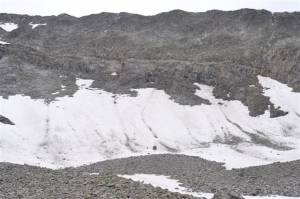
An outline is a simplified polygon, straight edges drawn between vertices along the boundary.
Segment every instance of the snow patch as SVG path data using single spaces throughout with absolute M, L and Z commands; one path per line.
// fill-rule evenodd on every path
M 46 23 L 35 23 L 37 24 L 30 22 L 29 24 L 32 28 L 33 29 L 34 29 L 40 26 L 45 26 L 48 24 Z
M 288 87 L 288 86 L 268 77 L 258 76 L 259 81 L 260 83 L 264 88 L 264 95 L 268 97 L 270 97 L 270 101 L 278 107 L 279 106 L 285 111 L 287 111 L 293 115 L 296 114 L 300 115 L 300 93 L 295 92 L 294 93 L 292 88 Z
M 118 73 L 115 72 L 111 73 L 111 76 L 117 76 L 117 74 Z
M 203 197 L 212 198 L 213 194 L 207 193 L 201 193 L 193 192 L 190 190 L 184 187 L 182 187 L 178 180 L 171 179 L 169 176 L 158 175 L 148 174 L 135 174 L 133 175 L 119 175 L 117 176 L 121 177 L 135 181 L 141 182 L 145 184 L 149 184 L 155 187 L 159 187 L 163 189 L 166 189 L 171 192 L 175 192 L 177 193 L 191 195 L 195 197 Z
M 9 43 L 4 41 L 0 41 L 0 45 L 7 45 L 11 43 Z
M 14 23 L 1 23 L 0 21 L 0 28 L 4 29 L 5 31 L 10 32 L 18 28 L 18 25 Z
M 171 192 L 174 192 L 182 194 L 191 195 L 195 197 L 204 197 L 208 199 L 212 199 L 213 197 L 213 193 L 194 192 L 187 188 L 183 187 L 179 181 L 174 179 L 172 179 L 168 176 L 149 174 L 136 174 L 132 175 L 119 175 L 117 176 L 132 180 L 134 181 L 141 182 L 145 184 L 149 184 L 155 187 L 159 187 L 163 189 L 166 189 Z M 245 199 L 300 199 L 300 197 L 295 197 L 275 196 L 244 196 Z

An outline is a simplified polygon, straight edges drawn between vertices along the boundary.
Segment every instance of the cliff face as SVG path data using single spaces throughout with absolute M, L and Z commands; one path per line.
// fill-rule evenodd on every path
M 104 13 L 77 18 L 65 14 L 47 17 L 5 14 L 0 14 L 0 23 L 15 23 L 19 27 L 9 32 L 0 28 L 1 39 L 12 44 L 0 46 L 1 67 L 1 86 L 0 93 L 3 97 L 12 94 L 23 93 L 38 98 L 52 98 L 49 94 L 59 86 L 62 81 L 68 81 L 70 86 L 74 85 L 76 75 L 96 80 L 92 86 L 118 93 L 129 93 L 131 88 L 153 87 L 163 89 L 179 103 L 192 105 L 209 102 L 194 95 L 195 89 L 193 83 L 197 82 L 214 86 L 214 93 L 216 97 L 228 100 L 240 100 L 247 106 L 252 116 L 263 114 L 272 104 L 268 99 L 262 95 L 256 76 L 261 75 L 271 77 L 289 85 L 296 91 L 300 91 L 300 13 L 271 13 L 265 10 L 242 9 L 228 12 L 214 10 L 201 13 L 191 13 L 177 10 L 152 16 L 144 16 L 125 13 L 116 14 Z M 57 70 L 67 75 L 67 80 L 59 78 Z M 118 76 L 111 78 L 110 72 L 116 72 Z M 67 94 L 71 94 L 77 89 L 70 89 Z M 283 115 L 278 110 L 274 115 Z M 257 87 L 248 87 L 255 84 Z

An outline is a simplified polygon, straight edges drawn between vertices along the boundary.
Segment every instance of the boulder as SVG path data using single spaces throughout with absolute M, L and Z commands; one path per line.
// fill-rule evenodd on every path
M 7 118 L 1 115 L 0 116 L 0 123 L 11 125 L 16 125 L 14 123 Z

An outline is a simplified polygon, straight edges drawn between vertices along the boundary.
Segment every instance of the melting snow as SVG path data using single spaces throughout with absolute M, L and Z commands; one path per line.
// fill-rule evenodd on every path
M 160 188 L 169 190 L 171 192 L 176 192 L 182 194 L 191 195 L 195 197 L 204 197 L 208 199 L 214 198 L 213 197 L 213 193 L 209 193 L 193 192 L 190 190 L 184 187 L 182 187 L 178 180 L 172 179 L 168 176 L 149 174 L 135 174 L 133 175 L 119 175 L 119 177 L 121 177 L 135 181 L 141 182 L 145 184 L 149 184 L 155 187 L 160 187 Z M 245 196 L 244 195 L 245 199 L 300 199 L 300 197 L 295 197 L 275 196 Z
M 117 74 L 118 73 L 114 72 L 110 74 L 113 76 L 116 76 Z
M 288 111 L 293 115 L 296 114 L 300 116 L 300 93 L 293 92 L 291 88 L 286 85 L 279 82 L 268 77 L 258 76 L 259 81 L 261 85 L 265 88 L 264 92 L 265 96 L 266 96 L 270 97 L 270 101 L 276 105 L 281 107 L 283 110 Z
M 58 98 L 49 104 L 45 104 L 43 100 L 34 100 L 29 97 L 20 95 L 11 96 L 7 99 L 0 97 L 0 113 L 14 122 L 15 126 L 0 124 L 0 161 L 43 166 L 54 168 L 68 166 L 76 166 L 108 159 L 153 153 L 167 153 L 174 152 L 189 155 L 196 155 L 207 159 L 225 163 L 227 168 L 233 168 L 265 164 L 280 161 L 287 161 L 299 159 L 300 147 L 300 118 L 297 103 L 300 93 L 293 93 L 289 87 L 276 81 L 263 77 L 259 77 L 261 85 L 269 88 L 264 94 L 270 96 L 272 102 L 290 112 L 287 116 L 276 118 L 270 118 L 268 112 L 258 117 L 250 117 L 247 108 L 239 101 L 225 101 L 214 98 L 211 86 L 196 84 L 199 88 L 195 94 L 211 101 L 211 105 L 186 106 L 175 103 L 164 91 L 151 88 L 137 89 L 138 97 L 132 97 L 125 95 L 117 95 L 101 90 L 89 89 L 93 81 L 78 79 L 77 83 L 79 90 L 71 97 L 67 96 Z M 249 133 L 258 135 L 261 131 L 270 142 L 283 144 L 295 149 L 286 151 L 281 151 L 252 143 Z M 233 145 L 222 144 L 218 142 L 226 142 L 231 137 L 237 137 L 243 142 Z M 157 150 L 152 150 L 155 145 Z
M 18 28 L 18 25 L 14 23 L 1 23 L 0 21 L 0 28 L 4 29 L 5 31 L 10 32 Z
M 0 45 L 7 45 L 11 43 L 3 42 L 5 41 L 0 41 Z
M 201 197 L 212 198 L 213 194 L 209 193 L 201 193 L 193 192 L 190 190 L 184 187 L 182 187 L 178 180 L 171 179 L 169 176 L 158 175 L 148 174 L 135 174 L 133 175 L 119 175 L 119 177 L 121 177 L 135 181 L 141 182 L 145 184 L 149 184 L 155 187 L 160 187 L 160 188 L 169 190 L 171 192 L 178 192 L 176 193 L 191 195 L 197 197 Z
M 35 24 L 31 22 L 29 24 L 32 28 L 33 29 L 37 28 L 39 26 L 46 26 L 47 24 L 46 23 L 42 23 L 38 24 L 40 23 Z

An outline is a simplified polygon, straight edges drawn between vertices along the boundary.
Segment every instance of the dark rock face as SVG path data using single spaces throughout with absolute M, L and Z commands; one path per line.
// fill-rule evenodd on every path
M 11 125 L 16 125 L 14 123 L 7 118 L 1 115 L 0 116 L 0 123 Z
M 270 110 L 270 117 L 273 118 L 283 116 L 288 114 L 288 112 L 281 110 L 280 111 L 280 107 L 275 108 L 274 105 L 271 105 Z
M 72 95 L 76 90 L 75 77 L 95 79 L 93 86 L 117 93 L 127 93 L 134 94 L 129 89 L 134 88 L 154 87 L 165 90 L 177 103 L 192 105 L 204 103 L 209 104 L 208 100 L 202 99 L 194 95 L 196 89 L 195 82 L 214 86 L 214 95 L 225 100 L 239 100 L 248 107 L 251 117 L 263 114 L 272 104 L 268 98 L 262 95 L 262 89 L 257 80 L 257 75 L 269 76 L 289 85 L 296 91 L 300 91 L 300 13 L 272 13 L 265 10 L 242 9 L 235 11 L 226 12 L 214 10 L 201 13 L 190 13 L 178 10 L 151 16 L 144 16 L 125 13 L 116 14 L 104 13 L 77 18 L 67 15 L 51 16 L 45 17 L 21 15 L 0 14 L 0 22 L 16 22 L 20 27 L 10 32 L 0 31 L 1 38 L 12 44 L 0 47 L 0 77 L 1 84 L 0 95 L 5 96 L 20 93 L 34 97 L 52 100 L 51 92 L 55 92 L 61 84 L 69 86 L 62 95 Z M 271 113 L 271 117 L 276 117 L 284 115 L 284 110 L 276 110 Z M 32 23 L 47 23 L 47 26 L 40 26 L 33 29 L 27 24 Z M 111 77 L 111 72 L 118 72 L 117 76 Z M 58 74 L 64 74 L 63 78 Z

